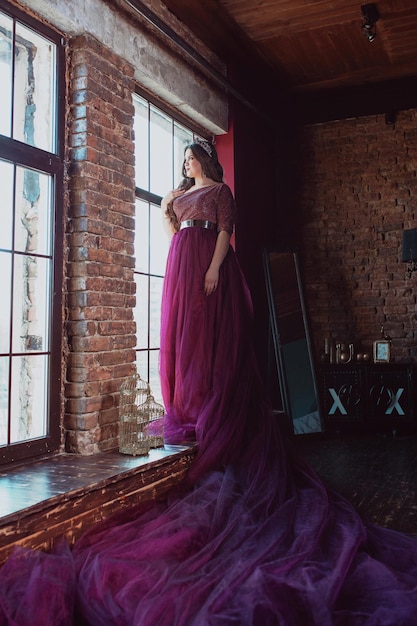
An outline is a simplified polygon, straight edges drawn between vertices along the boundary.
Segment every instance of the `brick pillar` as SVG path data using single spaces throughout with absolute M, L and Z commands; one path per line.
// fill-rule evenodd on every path
M 87 34 L 74 38 L 71 43 L 69 130 L 69 218 L 67 226 L 67 333 L 68 345 L 64 424 L 66 439 L 66 451 L 87 454 L 117 448 L 119 392 L 122 383 L 134 370 L 136 336 L 133 309 L 135 301 L 134 264 L 134 223 L 135 201 L 133 124 L 134 109 L 131 96 L 134 88 L 132 67 Z

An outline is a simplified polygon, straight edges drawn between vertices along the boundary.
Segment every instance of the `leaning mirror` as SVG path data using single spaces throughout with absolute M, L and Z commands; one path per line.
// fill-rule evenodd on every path
M 283 411 L 291 421 L 294 434 L 304 434 L 323 431 L 320 413 L 316 377 L 306 311 L 303 294 L 298 258 L 296 253 L 273 251 L 264 248 L 263 256 L 269 311 L 269 319 L 273 350 L 278 378 Z M 269 362 L 269 369 L 273 365 Z

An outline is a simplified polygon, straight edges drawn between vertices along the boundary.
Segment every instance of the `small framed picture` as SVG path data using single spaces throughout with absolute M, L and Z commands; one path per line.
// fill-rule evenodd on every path
M 389 363 L 391 356 L 391 343 L 389 340 L 385 340 L 381 339 L 374 342 L 373 345 L 373 355 L 375 363 Z

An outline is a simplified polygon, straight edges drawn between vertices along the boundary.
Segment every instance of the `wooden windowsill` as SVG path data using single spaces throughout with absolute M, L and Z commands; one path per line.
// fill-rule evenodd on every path
M 0 563 L 5 560 L 15 545 L 45 549 L 50 549 L 56 538 L 64 535 L 71 544 L 91 525 L 123 509 L 147 500 L 161 499 L 185 474 L 194 459 L 196 447 L 192 446 L 169 446 L 151 450 L 148 456 L 136 457 L 111 452 L 88 456 L 65 454 L 0 471 Z

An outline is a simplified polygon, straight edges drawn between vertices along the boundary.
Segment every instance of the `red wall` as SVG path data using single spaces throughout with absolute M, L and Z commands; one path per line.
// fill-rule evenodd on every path
M 224 179 L 225 181 L 231 189 L 234 194 L 235 190 L 235 174 L 234 151 L 234 130 L 233 121 L 230 121 L 228 132 L 227 134 L 218 136 L 216 139 L 216 148 L 220 162 L 224 169 Z

